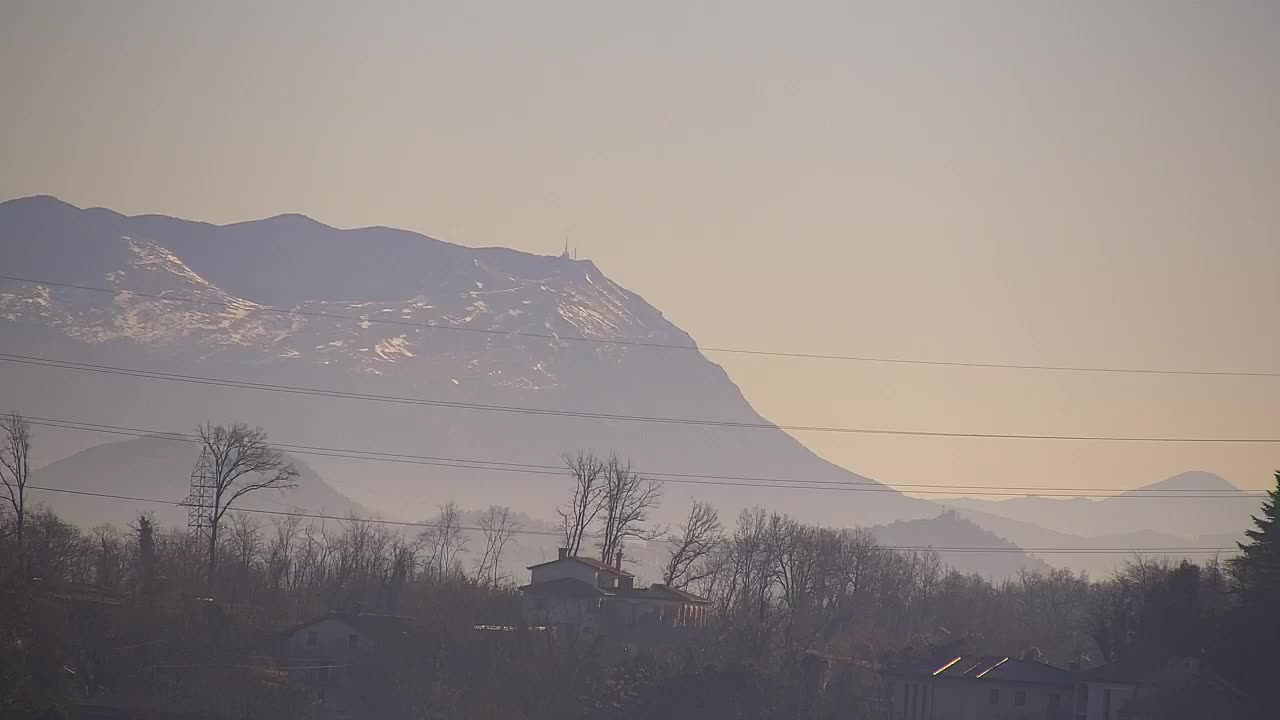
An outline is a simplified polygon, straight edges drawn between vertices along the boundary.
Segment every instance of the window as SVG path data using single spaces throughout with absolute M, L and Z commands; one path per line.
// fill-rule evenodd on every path
M 990 688 L 989 691 L 989 704 L 994 705 L 999 704 L 999 688 Z
M 307 635 L 306 644 L 307 647 L 315 647 L 318 643 L 318 631 L 309 631 Z
M 1055 713 L 1060 710 L 1061 700 L 1061 696 L 1057 693 L 1051 693 L 1048 697 L 1048 708 L 1051 714 Z
M 349 644 L 349 648 L 354 649 L 359 647 L 359 635 L 352 633 L 354 634 L 349 634 L 348 640 Z
M 1025 707 L 1027 698 L 1025 690 L 1019 690 L 1015 692 L 1014 701 L 1014 705 L 1018 707 Z
M 926 716 L 928 711 L 928 686 L 921 688 L 921 717 Z

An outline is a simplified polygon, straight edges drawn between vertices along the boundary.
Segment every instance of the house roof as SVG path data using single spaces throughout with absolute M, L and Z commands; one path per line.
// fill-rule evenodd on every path
M 563 597 L 589 597 L 612 596 L 612 593 L 576 578 L 567 577 L 554 580 L 521 586 L 519 590 L 523 593 L 537 595 L 551 595 Z
M 1092 668 L 1077 673 L 1077 679 L 1086 682 L 1100 682 L 1134 684 L 1145 682 L 1148 677 L 1153 674 L 1150 667 L 1133 661 L 1117 661 Z
M 695 604 L 709 604 L 710 600 L 697 595 L 662 584 L 654 584 L 647 588 L 620 589 L 617 594 L 627 597 L 634 597 L 661 600 L 669 600 Z
M 605 572 L 620 576 L 633 576 L 633 574 L 623 570 L 620 570 L 604 562 L 596 560 L 592 558 L 575 556 L 535 564 L 527 567 L 526 569 L 530 570 L 551 565 L 558 563 L 575 561 L 587 565 L 599 571 Z
M 1262 717 L 1254 700 L 1211 671 L 1197 670 L 1170 670 L 1147 676 L 1151 689 L 1128 701 L 1120 710 L 1121 718 L 1154 718 L 1165 717 L 1171 709 L 1178 708 L 1189 716 L 1214 717 L 1227 717 L 1233 720 Z
M 357 631 L 376 640 L 383 640 L 406 636 L 413 620 L 409 617 L 367 613 L 350 613 L 334 612 L 329 614 L 317 617 L 288 629 L 284 635 L 292 635 L 298 631 L 327 620 L 336 620 L 342 622 Z
M 1043 663 L 1000 656 L 955 656 L 939 658 L 908 660 L 889 670 L 892 675 L 923 676 L 954 679 L 983 680 L 1068 685 L 1073 683 L 1073 675 L 1070 671 Z

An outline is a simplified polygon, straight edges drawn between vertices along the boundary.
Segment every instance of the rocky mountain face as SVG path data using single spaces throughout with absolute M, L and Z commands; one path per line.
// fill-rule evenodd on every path
M 566 481 L 554 471 L 562 454 L 582 449 L 623 455 L 644 472 L 856 482 L 855 491 L 819 491 L 722 478 L 671 477 L 658 519 L 677 519 L 692 497 L 715 502 L 729 519 L 742 507 L 761 505 L 829 525 L 846 526 L 935 516 L 938 508 L 826 462 L 758 415 L 721 368 L 695 350 L 613 343 L 617 340 L 692 347 L 693 340 L 635 293 L 612 282 L 591 261 L 533 255 L 500 248 L 469 249 L 405 231 L 382 228 L 339 230 L 297 215 L 219 226 L 159 216 L 126 216 L 104 209 L 81 209 L 45 196 L 0 203 L 0 253 L 4 275 L 104 289 L 99 291 L 0 280 L 0 342 L 9 353 L 198 377 L 194 379 L 146 379 L 94 369 L 69 370 L 4 362 L 0 404 L 32 415 L 150 429 L 186 431 L 204 419 L 262 424 L 276 441 L 325 448 L 307 461 L 365 507 L 392 517 L 420 520 L 449 499 L 474 508 L 498 503 L 547 518 L 567 494 Z M 202 384 L 209 377 L 274 386 L 249 389 Z M 70 443 L 71 430 L 40 430 L 46 444 Z M 767 426 L 763 428 L 665 422 L 664 417 Z

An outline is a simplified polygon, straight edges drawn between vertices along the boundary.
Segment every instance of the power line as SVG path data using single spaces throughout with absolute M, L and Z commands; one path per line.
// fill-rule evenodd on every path
M 905 546 L 875 545 L 877 549 L 908 552 L 926 551 L 949 552 L 999 553 L 1125 554 L 1146 553 L 1174 553 L 1178 554 L 1236 552 L 1238 548 L 1206 547 L 1178 548 L 1174 547 L 1152 548 L 1074 548 L 1052 547 L 1039 548 L 995 547 Z M 235 512 L 291 517 L 407 527 L 440 528 L 438 523 L 396 521 L 374 518 L 347 517 L 300 511 L 281 511 L 251 508 L 231 508 Z M 182 506 L 181 502 L 152 498 L 75 490 L 36 485 L 27 485 L 27 489 L 89 497 L 176 506 Z M 512 532 L 521 535 L 561 537 L 561 532 L 520 529 Z M 484 532 L 483 528 L 476 526 L 456 526 L 461 531 Z
M 260 312 L 291 316 L 311 317 L 493 335 L 515 338 L 529 338 L 559 341 L 731 354 L 887 364 L 1069 372 L 1236 377 L 1280 377 L 1280 372 L 1254 371 L 1215 371 L 1203 370 L 1082 366 L 952 361 L 763 350 L 664 343 L 629 337 L 614 339 L 562 336 L 557 334 L 505 331 L 470 327 L 422 323 L 398 319 L 350 315 L 268 307 L 247 301 L 239 303 L 146 293 L 1 275 L 0 280 L 118 295 L 129 295 L 173 303 L 207 305 L 234 309 L 238 311 Z
M 324 457 L 539 475 L 568 476 L 564 467 L 557 466 L 511 463 L 499 461 L 437 457 L 273 442 L 274 448 L 291 453 Z M 1078 498 L 1103 497 L 1201 499 L 1262 497 L 1259 491 L 1144 490 L 1140 489 L 1121 491 L 1140 494 L 1110 496 L 1093 488 L 1015 488 L 995 486 L 955 486 L 920 484 L 904 484 L 900 487 L 935 488 L 907 491 L 919 494 L 953 495 L 957 494 L 1012 497 L 1024 497 L 1028 492 L 1004 492 L 970 491 L 973 487 L 995 490 L 1050 491 L 1054 490 L 1077 491 L 1070 494 L 1034 493 L 1039 497 Z M 788 489 L 901 493 L 895 487 L 875 482 L 806 480 L 683 473 L 640 473 L 666 483 Z M 147 437 L 192 443 L 200 442 L 199 438 L 189 434 L 44 418 L 26 417 L 29 423 L 46 427 L 138 437 Z
M 409 405 L 437 407 L 515 414 L 714 427 L 850 434 L 958 438 L 1113 442 L 1223 444 L 1280 444 L 1278 438 L 1233 438 L 1104 436 L 924 431 L 803 425 L 790 425 L 705 419 L 628 415 L 596 412 L 560 410 L 362 393 L 298 386 L 242 381 L 41 358 L 0 352 L 0 361 L 62 369 L 185 383 L 293 394 Z
M 1071 491 L 1092 494 L 1064 495 L 1059 497 L 1098 497 L 1107 492 L 1144 493 L 1134 497 L 1260 497 L 1265 491 L 1234 490 L 1122 489 L 1070 487 L 1061 488 L 1020 486 L 952 485 L 902 483 L 890 486 L 874 481 L 815 480 L 687 473 L 643 472 L 639 473 L 661 479 L 702 479 L 772 483 L 797 483 L 845 486 L 865 486 L 880 491 L 895 492 L 894 487 L 942 488 L 933 494 L 954 494 L 959 491 L 976 490 Z M 428 464 L 436 466 L 562 476 L 566 474 L 564 466 L 508 462 L 504 461 L 419 455 L 274 442 L 272 446 L 287 452 L 353 459 L 395 462 L 402 460 L 422 461 L 413 464 Z M 51 427 L 139 437 L 156 437 L 187 442 L 200 442 L 196 435 L 49 418 L 25 417 L 29 423 Z M 1008 492 L 987 494 L 1022 496 L 1027 493 Z M 1208 495 L 1192 495 L 1188 493 L 1213 493 Z M 1149 493 L 1172 493 L 1154 495 Z

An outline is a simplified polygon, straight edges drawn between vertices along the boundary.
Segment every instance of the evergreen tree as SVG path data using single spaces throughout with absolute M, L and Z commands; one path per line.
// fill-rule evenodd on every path
M 1256 529 L 1246 530 L 1249 543 L 1238 543 L 1242 555 L 1232 560 L 1234 574 L 1245 603 L 1280 603 L 1280 527 L 1278 523 L 1280 508 L 1280 470 L 1275 473 L 1277 487 L 1270 492 L 1262 506 L 1262 514 L 1253 518 Z

